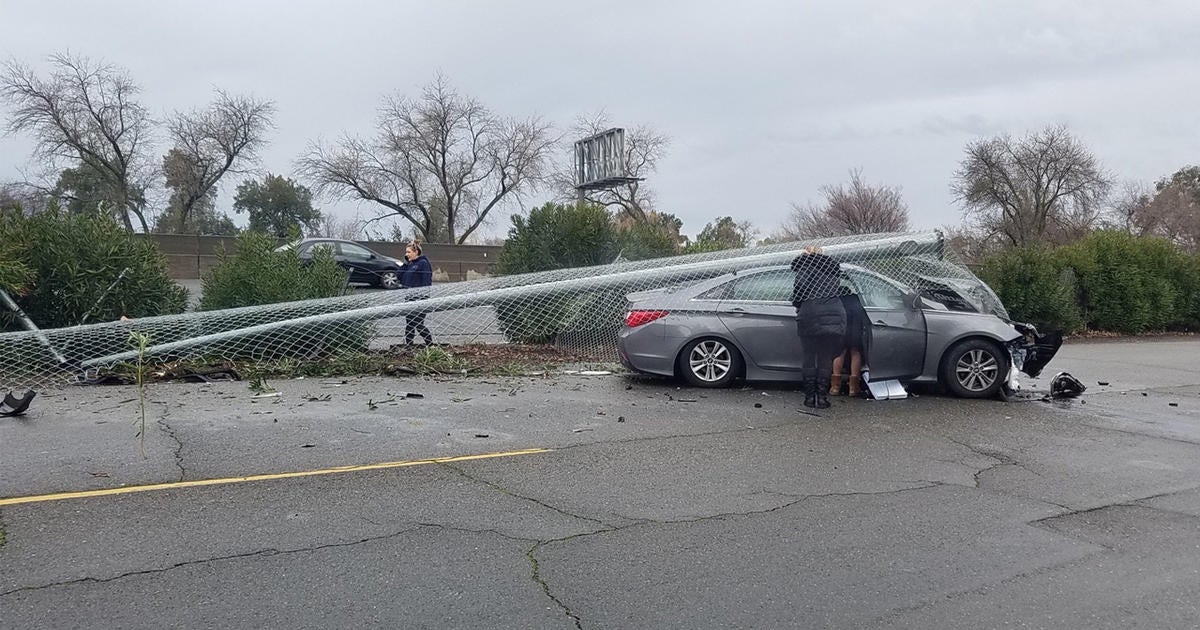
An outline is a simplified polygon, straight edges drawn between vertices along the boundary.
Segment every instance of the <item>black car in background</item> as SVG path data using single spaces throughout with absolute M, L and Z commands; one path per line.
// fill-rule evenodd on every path
M 360 244 L 348 240 L 325 238 L 312 238 L 282 246 L 279 250 L 294 248 L 302 260 L 311 261 L 318 249 L 328 248 L 336 261 L 350 272 L 349 282 L 370 284 L 387 289 L 395 289 L 400 287 L 399 274 L 402 262 L 378 253 Z

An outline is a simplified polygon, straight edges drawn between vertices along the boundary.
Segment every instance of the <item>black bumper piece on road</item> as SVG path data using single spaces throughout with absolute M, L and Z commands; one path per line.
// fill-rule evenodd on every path
M 1039 334 L 1036 328 L 1031 325 L 1013 322 L 1014 327 L 1025 336 L 1021 340 L 1014 341 L 1013 346 L 1024 351 L 1024 361 L 1019 370 L 1032 378 L 1036 378 L 1056 354 L 1063 342 L 1062 333 L 1052 332 L 1043 335 Z

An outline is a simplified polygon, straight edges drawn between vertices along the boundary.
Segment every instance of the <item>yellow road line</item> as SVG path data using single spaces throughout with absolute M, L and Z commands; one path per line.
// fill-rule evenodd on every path
M 548 448 L 533 448 L 521 450 L 473 455 L 447 457 L 346 466 L 302 471 L 186 481 L 120 487 L 94 490 L 14 497 L 0 499 L 0 507 L 22 504 L 94 497 L 183 488 L 241 483 L 355 472 L 486 459 L 534 454 L 549 452 Z

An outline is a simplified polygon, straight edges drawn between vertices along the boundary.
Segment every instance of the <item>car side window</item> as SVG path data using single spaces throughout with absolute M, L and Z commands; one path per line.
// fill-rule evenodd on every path
M 365 261 L 371 259 L 371 252 L 365 248 L 360 246 L 348 243 L 339 243 L 342 255 L 350 259 Z
M 320 241 L 316 242 L 305 244 L 299 252 L 304 256 L 315 256 L 318 252 L 325 251 L 332 253 L 335 251 L 332 243 Z
M 794 274 L 783 272 L 773 273 L 769 272 L 756 274 L 739 278 L 732 281 L 729 294 L 726 299 L 748 301 L 760 301 L 789 302 L 794 283 Z
M 731 282 L 724 283 L 712 288 L 697 296 L 693 299 L 706 300 L 722 300 L 727 299 L 733 283 Z
M 875 276 L 857 272 L 850 272 L 850 278 L 858 293 L 863 306 L 867 308 L 878 308 L 895 309 L 904 305 L 905 301 L 905 295 L 899 288 Z

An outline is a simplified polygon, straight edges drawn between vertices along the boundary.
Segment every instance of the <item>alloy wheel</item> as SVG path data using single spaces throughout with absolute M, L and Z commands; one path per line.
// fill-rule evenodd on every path
M 385 272 L 380 275 L 380 284 L 383 288 L 390 289 L 398 288 L 399 284 L 398 274 L 395 272 Z
M 955 375 L 960 385 L 965 389 L 972 392 L 981 392 L 986 390 L 994 384 L 999 374 L 999 362 L 993 354 L 983 349 L 973 348 L 960 356 L 955 367 Z
M 688 358 L 689 368 L 696 378 L 704 382 L 713 383 L 725 378 L 732 368 L 734 359 L 730 350 L 725 344 L 716 340 L 707 340 L 699 343 L 692 349 Z

